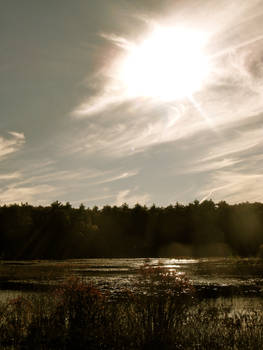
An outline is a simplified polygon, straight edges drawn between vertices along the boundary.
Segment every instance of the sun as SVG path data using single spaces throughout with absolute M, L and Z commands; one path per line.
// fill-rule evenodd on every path
M 167 101 L 174 100 L 186 97 L 201 89 L 206 78 L 209 72 L 209 61 L 204 52 L 204 47 L 208 36 L 203 33 L 187 29 L 172 27 L 156 27 L 152 33 L 139 44 L 134 44 L 129 46 L 127 54 L 118 66 L 118 79 L 126 93 L 130 97 L 148 97 Z

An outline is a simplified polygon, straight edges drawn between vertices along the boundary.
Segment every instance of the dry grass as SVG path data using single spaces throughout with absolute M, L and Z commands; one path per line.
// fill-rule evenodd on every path
M 259 349 L 263 348 L 263 316 L 259 311 L 245 315 L 239 314 L 231 315 L 228 309 L 222 307 L 214 308 L 201 306 L 195 296 L 195 292 L 191 284 L 186 277 L 179 274 L 175 271 L 170 271 L 160 266 L 156 268 L 146 265 L 141 270 L 137 283 L 137 290 L 133 291 L 128 290 L 124 291 L 116 298 L 101 293 L 98 289 L 75 278 L 71 278 L 54 291 L 44 295 L 27 298 L 20 297 L 0 305 L 0 348 L 4 350 L 11 349 L 35 349 L 46 350 L 59 349 L 63 350 L 74 349 L 167 349 Z

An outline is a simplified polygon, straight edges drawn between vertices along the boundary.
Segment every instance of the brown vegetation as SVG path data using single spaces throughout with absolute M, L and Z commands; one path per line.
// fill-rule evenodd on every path
M 42 350 L 53 349 L 138 349 L 260 349 L 263 345 L 263 314 L 256 312 L 244 315 L 239 314 L 231 315 L 227 309 L 221 308 L 202 307 L 195 295 L 194 289 L 186 277 L 161 266 L 155 268 L 146 264 L 141 269 L 137 284 L 137 289 L 121 291 L 118 296 L 106 295 L 102 293 L 96 288 L 79 279 L 72 277 L 49 294 L 45 294 L 28 298 L 18 297 L 0 306 L 0 349 L 38 349 Z

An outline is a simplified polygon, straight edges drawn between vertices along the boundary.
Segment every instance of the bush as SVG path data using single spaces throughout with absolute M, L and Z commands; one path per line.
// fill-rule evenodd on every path
M 144 347 L 154 349 L 164 348 L 173 344 L 176 342 L 174 330 L 181 322 L 181 315 L 193 304 L 194 288 L 188 279 L 182 274 L 161 265 L 155 267 L 145 263 L 140 269 L 135 292 L 129 295 L 127 310 L 130 325 L 129 334 L 132 334 L 138 348 Z M 141 331 L 138 333 L 138 328 Z
M 37 349 L 41 350 L 96 349 L 134 350 L 159 349 L 169 350 L 174 349 L 258 349 L 263 348 L 263 334 L 262 330 L 263 320 L 262 313 L 257 312 L 246 315 L 239 314 L 231 315 L 226 308 L 212 308 L 204 303 L 200 304 L 194 296 L 194 288 L 188 279 L 183 275 L 162 266 L 155 267 L 145 264 L 141 269 L 133 290 L 122 291 L 122 294 L 114 298 L 110 295 L 103 294 L 96 288 L 76 278 L 71 278 L 53 292 L 49 294 L 26 298 L 21 297 L 11 300 L 5 304 L 0 304 L 0 348 L 4 350 Z

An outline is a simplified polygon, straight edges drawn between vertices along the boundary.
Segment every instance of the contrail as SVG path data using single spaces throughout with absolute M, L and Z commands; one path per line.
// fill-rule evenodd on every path
M 230 51 L 239 49 L 247 46 L 263 39 L 263 34 L 260 35 L 252 39 L 245 41 L 241 43 L 228 48 L 221 51 L 211 56 L 209 56 L 209 59 L 215 59 L 222 56 L 226 54 Z
M 210 60 L 216 59 L 230 52 L 230 51 L 239 49 L 245 47 L 258 41 L 263 40 L 263 34 L 260 35 L 255 37 L 251 39 L 223 50 L 209 57 Z M 200 106 L 196 100 L 194 99 L 193 95 L 188 95 L 190 96 L 187 96 L 189 100 L 190 101 L 201 116 L 207 123 L 212 130 L 217 134 L 219 134 L 218 130 L 216 130 L 214 125 L 213 124 L 211 119 Z
M 192 104 L 195 108 L 197 111 L 201 116 L 207 123 L 211 130 L 212 130 L 219 136 L 220 134 L 213 123 L 211 119 L 200 106 L 196 100 L 194 99 L 193 95 L 188 95 L 187 97 Z
M 215 191 L 216 190 L 211 190 L 206 196 L 201 199 L 199 203 L 201 204 L 203 202 L 209 198 Z

